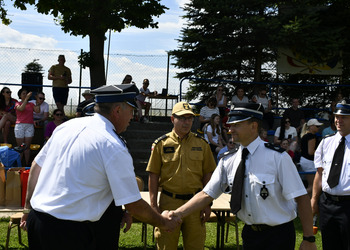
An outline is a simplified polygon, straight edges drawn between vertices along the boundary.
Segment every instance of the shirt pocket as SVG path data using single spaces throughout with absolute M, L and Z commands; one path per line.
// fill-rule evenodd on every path
M 178 161 L 179 155 L 180 154 L 174 153 L 163 153 L 162 156 L 162 160 L 165 165 L 169 164 L 173 164 L 171 163 Z
M 274 197 L 275 195 L 274 187 L 275 183 L 275 176 L 271 174 L 250 174 L 250 180 L 252 187 L 252 192 L 253 190 L 255 196 L 258 198 L 262 199 L 262 197 L 260 195 L 261 192 L 263 187 L 265 186 L 265 187 L 268 191 L 268 195 L 267 199 L 270 197 Z
M 197 176 L 198 176 L 202 177 L 203 173 L 203 168 L 202 163 L 204 158 L 203 153 L 204 152 L 195 152 L 191 151 L 188 156 L 189 162 L 186 163 L 187 168 L 189 172 Z

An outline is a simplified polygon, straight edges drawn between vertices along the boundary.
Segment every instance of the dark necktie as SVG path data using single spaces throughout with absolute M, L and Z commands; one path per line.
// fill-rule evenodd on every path
M 327 181 L 330 188 L 332 188 L 338 185 L 340 177 L 341 170 L 342 168 L 344 155 L 345 149 L 345 137 L 342 137 L 341 141 L 335 151 L 333 158 L 329 175 Z
M 232 213 L 236 214 L 241 208 L 241 204 L 243 187 L 245 171 L 245 162 L 246 158 L 249 153 L 248 149 L 244 148 L 242 152 L 242 156 L 241 161 L 237 169 L 234 180 L 232 188 L 231 198 L 230 205 Z

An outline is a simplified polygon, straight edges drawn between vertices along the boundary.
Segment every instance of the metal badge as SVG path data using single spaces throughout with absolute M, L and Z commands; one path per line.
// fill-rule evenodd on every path
M 267 189 L 265 185 L 264 184 L 260 191 L 260 196 L 265 200 L 269 195 L 268 189 Z

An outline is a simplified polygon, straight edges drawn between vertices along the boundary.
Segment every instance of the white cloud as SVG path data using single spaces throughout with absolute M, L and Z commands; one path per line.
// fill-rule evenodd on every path
M 34 35 L 32 34 L 22 33 L 7 26 L 2 24 L 0 24 L 0 33 L 2 34 L 0 38 L 0 46 L 7 47 L 31 48 L 36 49 L 41 49 L 43 48 L 48 49 L 52 49 L 56 47 L 57 41 L 51 37 Z

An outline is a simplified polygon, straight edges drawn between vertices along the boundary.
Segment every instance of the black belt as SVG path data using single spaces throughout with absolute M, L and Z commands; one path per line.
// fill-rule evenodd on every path
M 259 232 L 268 230 L 274 227 L 275 226 L 271 226 L 264 224 L 254 224 L 252 225 L 248 225 L 246 226 L 250 226 L 253 231 Z
M 199 189 L 197 192 L 190 194 L 175 194 L 170 192 L 163 189 L 162 192 L 164 194 L 173 198 L 177 199 L 186 200 L 190 200 L 194 195 L 200 191 Z
M 350 195 L 344 196 L 339 196 L 333 195 L 326 193 L 325 192 L 326 197 L 331 200 L 334 201 L 350 201 Z

